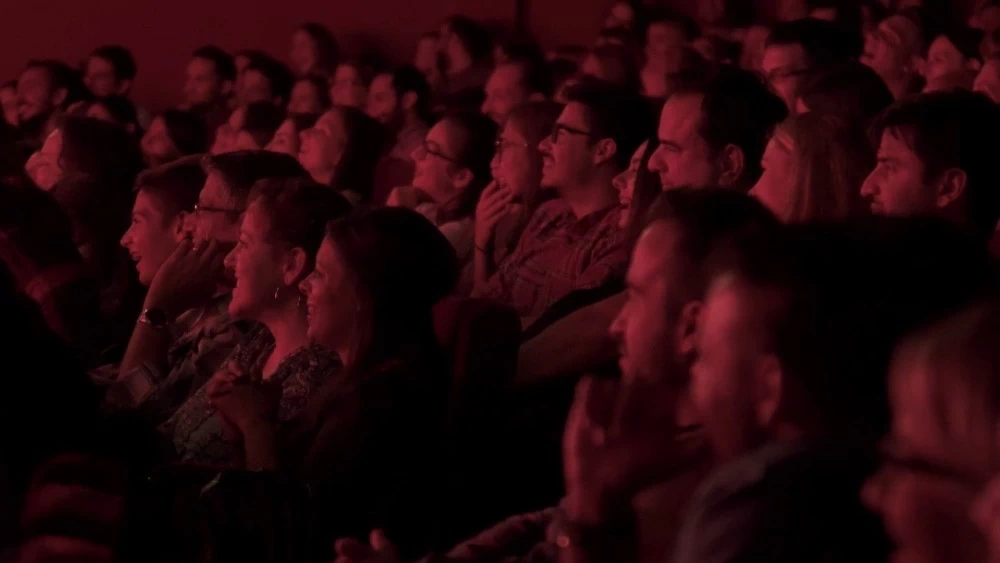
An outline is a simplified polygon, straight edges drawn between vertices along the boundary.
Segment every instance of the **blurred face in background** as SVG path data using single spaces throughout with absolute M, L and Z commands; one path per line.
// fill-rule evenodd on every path
M 938 37 L 932 42 L 928 51 L 927 60 L 924 70 L 924 76 L 928 81 L 965 70 L 976 70 L 979 66 L 977 62 L 971 66 L 964 56 L 946 36 L 942 35 Z
M 676 95 L 669 98 L 662 110 L 658 133 L 659 145 L 650 158 L 648 168 L 659 176 L 663 190 L 684 186 L 701 186 L 713 184 L 718 176 L 709 145 L 700 135 L 703 95 Z
M 645 53 L 648 64 L 657 69 L 668 73 L 678 71 L 682 65 L 684 47 L 687 43 L 682 30 L 678 25 L 664 22 L 658 22 L 650 25 L 648 29 L 645 48 Z
M 298 80 L 294 85 L 291 91 L 290 98 L 287 108 L 288 113 L 299 114 L 317 114 L 323 111 L 323 107 L 320 93 L 317 89 L 315 84 L 309 80 Z
M 388 73 L 383 73 L 376 76 L 371 83 L 366 106 L 366 113 L 383 124 L 390 125 L 398 121 L 400 111 L 399 98 L 393 86 L 393 76 Z
M 302 132 L 300 136 L 300 146 L 298 158 L 303 167 L 318 181 L 323 181 L 321 178 L 332 174 L 340 160 L 346 146 L 347 136 L 342 114 L 337 109 L 331 109 L 322 115 L 313 127 Z
M 779 129 L 772 138 L 767 145 L 761 162 L 763 171 L 758 181 L 750 191 L 750 195 L 756 198 L 780 219 L 786 220 L 793 211 L 792 206 L 792 200 L 796 186 L 794 185 L 795 171 L 791 137 Z
M 171 217 L 165 215 L 163 206 L 158 196 L 140 189 L 136 196 L 131 216 L 130 226 L 121 240 L 121 244 L 129 253 L 135 265 L 139 281 L 145 286 L 149 286 L 161 266 L 173 252 L 178 244 L 185 236 L 184 224 L 188 214 L 183 212 Z
M 17 91 L 16 86 L 6 86 L 0 89 L 0 108 L 2 108 L 2 115 L 7 124 L 13 127 L 17 127 L 19 120 L 17 102 Z
M 225 83 L 217 73 L 213 62 L 196 56 L 188 63 L 184 94 L 186 103 L 190 106 L 197 106 L 213 103 L 226 94 Z
M 1000 103 L 1000 60 L 994 59 L 985 63 L 978 75 L 973 86 L 974 91 L 980 92 L 988 96 L 996 103 Z
M 317 254 L 315 268 L 303 281 L 300 286 L 302 292 L 306 297 L 308 316 L 308 335 L 311 340 L 339 352 L 352 341 L 355 330 L 359 323 L 360 298 L 346 266 L 333 242 L 327 236 L 322 243 Z
M 54 112 L 65 98 L 66 94 L 65 90 L 54 91 L 50 75 L 46 69 L 35 67 L 27 69 L 20 75 L 17 85 L 17 109 L 19 121 L 24 122 L 38 118 L 46 118 Z
M 888 130 L 883 133 L 877 155 L 877 165 L 862 185 L 861 196 L 870 202 L 872 214 L 905 217 L 933 214 L 937 209 L 935 191 L 926 181 L 924 164 L 920 158 L 895 131 Z
M 631 5 L 626 2 L 617 2 L 611 7 L 604 23 L 604 28 L 607 29 L 621 28 L 626 29 L 633 29 L 635 21 L 635 12 Z
M 218 172 L 213 171 L 208 173 L 205 184 L 199 195 L 197 207 L 192 220 L 187 223 L 193 228 L 192 238 L 195 244 L 200 245 L 214 240 L 224 244 L 235 244 L 239 238 L 240 217 L 243 211 L 237 204 L 223 178 Z
M 299 135 L 294 122 L 290 119 L 285 119 L 276 131 L 271 140 L 265 148 L 266 150 L 290 155 L 294 157 L 298 157 L 300 145 Z
M 292 42 L 289 55 L 289 59 L 293 70 L 298 76 L 303 76 L 314 70 L 318 61 L 317 51 L 315 43 L 310 35 L 305 31 L 300 29 L 294 32 L 292 36 Z
M 496 67 L 487 82 L 485 88 L 486 98 L 480 110 L 495 121 L 501 127 L 510 113 L 515 107 L 528 100 L 530 95 L 524 83 L 524 76 L 522 66 L 514 64 L 503 64 Z
M 365 84 L 357 68 L 348 64 L 342 64 L 337 67 L 331 91 L 332 104 L 343 106 L 364 109 L 368 95 L 368 88 Z
M 551 135 L 541 142 L 539 147 L 542 157 L 542 188 L 570 188 L 584 184 L 591 178 L 595 168 L 592 133 L 589 127 L 586 107 L 579 103 L 573 102 L 565 107 L 556 122 Z
M 170 137 L 169 132 L 162 117 L 156 117 L 151 123 L 149 128 L 144 135 L 140 145 L 144 159 L 149 166 L 156 166 L 174 160 L 180 156 L 180 151 Z
M 428 132 L 423 145 L 417 148 L 412 155 L 415 165 L 412 185 L 428 196 L 435 202 L 444 206 L 458 199 L 472 180 L 471 172 L 458 166 L 456 162 L 459 151 L 460 132 L 453 121 L 447 119 L 437 122 Z
M 85 66 L 83 79 L 86 86 L 95 97 L 100 98 L 107 97 L 113 95 L 123 95 L 127 92 L 128 86 L 127 81 L 123 82 L 119 82 L 117 78 L 115 69 L 112 63 L 106 59 L 100 57 L 92 56 L 89 57 Z
M 633 204 L 637 177 L 642 164 L 642 160 L 648 145 L 648 141 L 642 143 L 637 149 L 631 158 L 628 168 L 613 179 L 613 184 L 618 192 L 620 205 L 623 211 L 621 217 L 619 226 L 624 229 L 629 226 L 633 218 Z
M 537 147 L 528 143 L 520 125 L 515 118 L 507 121 L 498 138 L 494 155 L 491 164 L 492 177 L 499 185 L 512 191 L 516 202 L 533 202 L 540 183 L 541 169 L 541 157 Z
M 809 62 L 806 54 L 801 45 L 795 44 L 793 45 L 770 45 L 765 48 L 762 63 L 762 70 L 771 89 L 782 98 L 789 110 L 793 112 L 797 109 L 798 94 L 809 68 Z

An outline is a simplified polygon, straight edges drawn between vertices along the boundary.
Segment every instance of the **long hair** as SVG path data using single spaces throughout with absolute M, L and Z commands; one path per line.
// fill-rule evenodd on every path
M 458 261 L 453 247 L 437 228 L 419 213 L 403 208 L 388 207 L 358 212 L 328 224 L 326 234 L 342 261 L 360 300 L 358 307 L 360 320 L 351 346 L 352 372 L 368 374 L 391 361 L 439 363 L 440 355 L 432 324 L 432 308 L 442 298 L 452 291 L 458 278 Z
M 339 190 L 350 190 L 359 194 L 364 201 L 370 200 L 374 180 L 375 170 L 383 154 L 387 138 L 385 128 L 376 120 L 356 108 L 337 106 L 333 110 L 341 113 L 347 138 L 344 152 L 336 166 L 333 176 L 333 187 Z
M 783 138 L 788 142 L 792 155 L 793 173 L 788 180 L 792 182 L 792 197 L 788 215 L 783 218 L 789 222 L 800 222 L 820 220 L 840 220 L 858 216 L 864 212 L 859 188 L 874 166 L 874 156 L 861 138 L 855 138 L 848 125 L 836 117 L 811 112 L 792 117 L 777 127 L 775 136 L 780 142 Z
M 630 249 L 634 246 L 646 224 L 645 217 L 662 190 L 662 186 L 658 174 L 649 170 L 648 164 L 651 157 L 658 147 L 659 143 L 657 138 L 651 137 L 646 143 L 636 175 L 632 203 L 632 207 L 627 228 L 627 238 Z

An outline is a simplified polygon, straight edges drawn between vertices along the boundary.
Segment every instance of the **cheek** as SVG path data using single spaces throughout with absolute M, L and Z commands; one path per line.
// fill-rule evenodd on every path
M 882 496 L 880 509 L 888 527 L 892 532 L 901 549 L 910 549 L 928 555 L 944 555 L 954 551 L 954 546 L 962 545 L 972 550 L 978 545 L 978 535 L 969 517 L 969 503 L 930 483 L 923 483 L 917 478 L 908 478 L 904 476 L 897 479 Z

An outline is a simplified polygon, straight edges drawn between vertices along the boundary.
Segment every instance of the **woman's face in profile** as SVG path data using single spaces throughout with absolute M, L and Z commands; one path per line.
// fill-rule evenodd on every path
M 317 254 L 314 271 L 300 284 L 301 292 L 305 295 L 308 317 L 308 335 L 311 340 L 326 346 L 335 351 L 340 352 L 353 341 L 356 328 L 360 319 L 360 300 L 347 272 L 347 268 L 333 242 L 327 237 L 322 243 Z

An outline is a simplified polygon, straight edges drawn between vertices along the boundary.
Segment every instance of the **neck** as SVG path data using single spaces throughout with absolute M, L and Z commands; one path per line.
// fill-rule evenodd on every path
M 307 344 L 308 322 L 306 312 L 293 301 L 281 307 L 272 314 L 263 316 L 258 320 L 265 325 L 271 333 L 275 341 L 275 345 L 272 356 L 281 359 Z
M 560 196 L 571 209 L 575 216 L 579 219 L 606 208 L 616 201 L 616 194 L 610 179 L 604 174 L 600 174 L 589 182 L 574 186 L 573 188 L 560 190 Z

